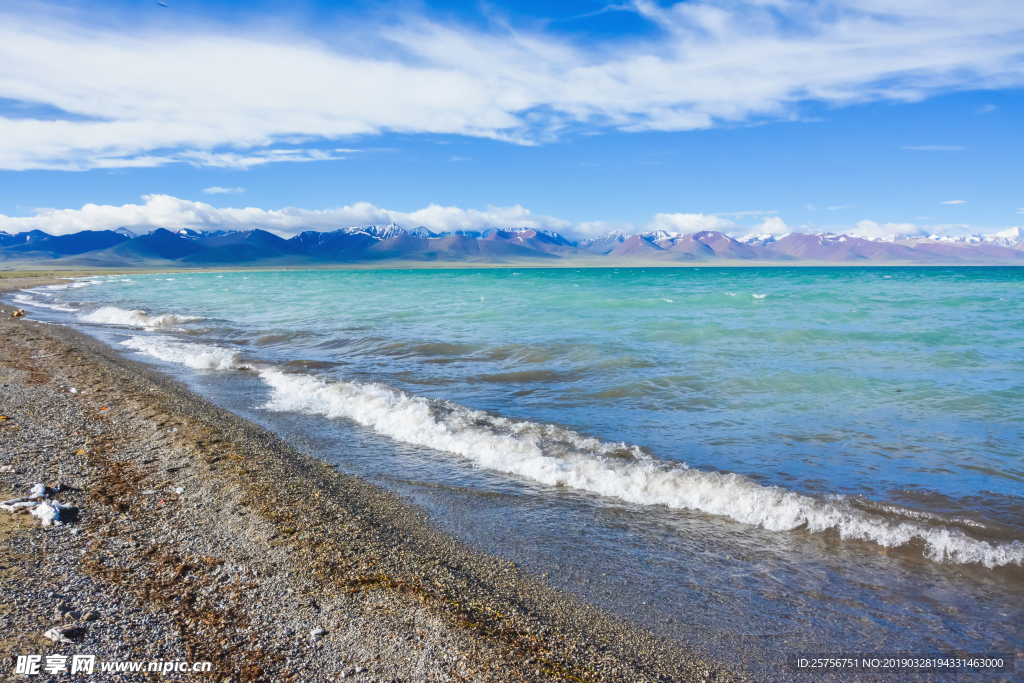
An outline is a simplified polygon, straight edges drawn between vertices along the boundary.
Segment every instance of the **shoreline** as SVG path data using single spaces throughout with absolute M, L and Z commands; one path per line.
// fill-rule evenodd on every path
M 271 432 L 212 404 L 178 382 L 71 328 L 10 318 L 11 307 L 3 305 L 1 326 L 5 342 L 0 354 L 3 389 L 2 457 L 16 472 L 0 474 L 0 493 L 22 495 L 36 482 L 66 487 L 55 498 L 79 508 L 76 535 L 68 525 L 42 528 L 29 516 L 3 514 L 1 565 L 37 565 L 32 572 L 0 574 L 4 594 L 16 597 L 5 606 L 8 631 L 19 634 L 0 640 L 0 654 L 12 668 L 15 654 L 92 653 L 99 659 L 157 659 L 157 649 L 191 661 L 212 661 L 214 680 L 336 680 L 342 675 L 364 681 L 433 680 L 723 681 L 747 678 L 598 609 L 576 596 L 558 591 L 505 560 L 479 552 L 432 527 L 422 510 L 377 487 L 297 451 Z M 61 605 L 74 606 L 82 619 L 89 608 L 97 619 L 73 622 L 84 631 L 74 646 L 40 639 L 46 617 Z M 21 281 L 4 278 L 0 292 L 48 283 L 43 278 Z M 133 603 L 127 617 L 91 594 Z M 145 615 L 147 638 L 125 638 Z M 87 586 L 81 595 L 65 595 L 67 586 Z
M 910 261 L 867 262 L 847 261 L 840 262 L 807 260 L 791 261 L 770 261 L 722 260 L 711 262 L 685 262 L 630 260 L 624 259 L 614 263 L 584 259 L 579 260 L 507 262 L 444 262 L 398 261 L 382 263 L 272 264 L 259 265 L 227 264 L 201 268 L 193 268 L 144 264 L 135 266 L 113 267 L 85 267 L 76 265 L 40 267 L 35 263 L 10 263 L 17 268 L 8 269 L 0 268 L 0 280 L 34 278 L 68 278 L 125 274 L 154 274 L 256 272 L 419 270 L 497 270 L 504 269 L 557 270 L 580 269 L 594 270 L 645 269 L 702 269 L 755 270 L 828 268 L 871 269 L 911 268 L 916 269 L 943 268 L 1024 268 L 1024 263 L 986 261 L 974 262 L 922 263 Z

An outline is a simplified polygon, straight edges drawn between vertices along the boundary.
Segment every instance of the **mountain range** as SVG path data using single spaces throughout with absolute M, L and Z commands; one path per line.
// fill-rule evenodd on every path
M 989 264 L 1024 265 L 1024 234 L 1018 227 L 990 235 L 910 237 L 899 234 L 880 239 L 837 233 L 791 233 L 778 238 L 765 234 L 753 234 L 735 238 L 713 230 L 687 234 L 656 231 L 629 234 L 614 232 L 590 239 L 572 240 L 558 233 L 529 228 L 435 233 L 421 226 L 410 230 L 393 223 L 341 229 L 329 232 L 305 231 L 287 239 L 263 230 L 202 232 L 187 227 L 174 231 L 161 228 L 139 235 L 126 228 L 54 236 L 38 230 L 13 234 L 0 232 L 0 261 L 5 270 L 30 266 L 102 268 L 154 267 L 301 266 L 395 262 L 535 263 L 556 265 L 565 260 L 587 261 L 587 265 L 641 262 L 660 263 L 769 262 L 896 263 L 933 264 Z

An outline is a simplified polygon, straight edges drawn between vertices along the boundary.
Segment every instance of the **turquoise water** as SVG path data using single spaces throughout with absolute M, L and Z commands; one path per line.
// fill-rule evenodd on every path
M 830 606 L 833 643 L 926 643 L 938 647 L 990 645 L 990 630 L 1006 646 L 1020 647 L 1019 618 L 1019 598 L 1006 598 L 1005 614 L 960 606 L 963 624 L 935 626 L 896 607 L 924 575 L 952 595 L 1019 593 L 1024 524 L 1024 269 L 1005 268 L 671 269 L 249 272 L 108 277 L 18 295 L 20 304 L 60 320 L 73 321 L 130 353 L 179 369 L 218 400 L 286 432 L 298 420 L 324 457 L 340 457 L 351 470 L 412 495 L 467 540 L 548 566 L 565 555 L 566 529 L 576 525 L 610 557 L 629 544 L 636 567 L 612 569 L 669 589 L 685 578 L 690 601 L 707 601 L 713 563 L 697 568 L 685 543 L 697 543 L 707 552 L 765 553 L 770 569 L 750 567 L 719 599 L 731 606 L 695 626 L 734 633 L 754 617 L 735 603 L 755 599 L 762 630 L 778 634 L 823 628 L 821 623 L 791 629 L 788 602 L 823 568 L 845 566 L 828 584 L 864 608 Z M 681 617 L 641 608 L 643 588 L 628 589 L 563 562 L 567 586 L 604 605 L 670 630 Z M 341 442 L 366 444 L 359 458 L 338 456 Z M 848 625 L 870 613 L 875 630 Z M 500 505 L 487 496 L 497 492 L 509 498 Z

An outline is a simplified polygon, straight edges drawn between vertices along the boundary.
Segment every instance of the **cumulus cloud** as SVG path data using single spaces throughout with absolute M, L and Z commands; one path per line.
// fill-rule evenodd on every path
M 781 217 L 766 217 L 762 223 L 754 228 L 751 232 L 762 234 L 771 234 L 777 236 L 785 234 L 793 231 L 784 221 Z
M 215 186 L 203 189 L 204 194 L 220 194 L 243 193 L 246 191 L 241 187 L 229 188 Z
M 258 228 L 286 236 L 305 230 L 327 231 L 349 227 L 394 222 L 405 227 L 423 226 L 435 231 L 525 227 L 558 231 L 570 230 L 571 222 L 552 217 L 534 214 L 520 206 L 504 207 L 490 206 L 484 211 L 434 205 L 409 213 L 384 209 L 365 202 L 333 209 L 309 210 L 292 207 L 279 210 L 267 210 L 259 208 L 217 208 L 205 203 L 181 199 L 167 195 L 146 195 L 142 205 L 130 204 L 119 206 L 87 204 L 80 209 L 39 209 L 33 217 L 9 217 L 0 215 L 0 230 L 10 233 L 38 229 L 51 234 L 66 234 L 86 230 L 112 230 L 125 226 L 138 233 L 162 227 L 169 229 L 192 228 L 198 230 L 248 230 Z
M 290 207 L 278 210 L 255 208 L 218 208 L 209 204 L 164 195 L 144 195 L 144 203 L 119 206 L 88 204 L 79 209 L 37 209 L 35 216 L 23 217 L 0 216 L 0 231 L 14 233 L 38 229 L 53 235 L 68 234 L 84 230 L 113 230 L 124 226 L 139 234 L 158 228 L 176 229 L 185 228 L 206 231 L 264 229 L 286 237 L 304 230 L 330 231 L 342 228 L 394 222 L 405 228 L 424 226 L 435 232 L 483 230 L 493 228 L 528 228 L 553 231 L 571 236 L 588 237 L 615 231 L 629 234 L 653 229 L 685 234 L 715 229 L 734 237 L 753 233 L 779 236 L 792 232 L 819 232 L 826 228 L 814 225 L 791 227 L 780 216 L 766 215 L 761 222 L 752 226 L 742 226 L 718 215 L 697 213 L 659 213 L 643 224 L 597 221 L 574 224 L 570 221 L 533 212 L 519 205 L 506 207 L 489 206 L 482 210 L 432 204 L 416 211 L 404 212 L 382 208 L 366 202 L 323 210 L 313 210 Z M 918 226 L 910 223 L 882 223 L 863 219 L 854 225 L 828 226 L 828 231 L 880 237 L 899 232 L 910 236 L 935 234 L 957 235 L 993 232 L 1004 228 L 981 228 L 964 224 Z
M 112 27 L 84 24 L 85 13 L 58 19 L 52 10 L 17 3 L 0 14 L 0 97 L 24 106 L 16 117 L 0 115 L 0 169 L 82 169 L 156 165 L 179 162 L 208 166 L 245 167 L 263 163 L 337 158 L 351 150 L 326 152 L 309 143 L 383 132 L 461 134 L 535 145 L 570 130 L 688 130 L 755 118 L 790 118 L 797 102 L 811 100 L 836 105 L 875 100 L 912 101 L 949 90 L 1017 86 L 1024 82 L 1023 12 L 1018 0 L 934 1 L 883 4 L 875 0 L 695 0 L 663 6 L 647 0 L 623 6 L 659 28 L 636 38 L 605 42 L 497 21 L 488 28 L 440 24 L 413 12 L 385 25 L 362 21 L 359 38 L 302 35 L 293 28 L 265 36 L 230 28 L 160 25 Z M 47 113 L 33 117 L 33 105 Z
M 735 231 L 739 227 L 735 222 L 712 214 L 690 213 L 657 213 L 646 228 L 653 230 L 664 230 L 670 232 L 692 233 L 706 230 L 710 231 L 715 230 L 723 232 Z

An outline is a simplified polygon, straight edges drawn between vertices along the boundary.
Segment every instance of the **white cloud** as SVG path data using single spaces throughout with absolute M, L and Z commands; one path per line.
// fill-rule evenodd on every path
M 960 200 L 959 199 L 955 200 L 943 201 L 939 203 L 941 204 L 946 205 L 958 205 L 966 203 L 965 200 Z
M 827 207 L 828 210 L 833 211 L 840 210 L 848 208 L 852 208 L 851 207 L 850 205 L 842 205 L 838 206 L 833 206 Z
M 258 228 L 284 235 L 291 235 L 303 230 L 328 231 L 346 227 L 395 222 L 404 227 L 424 226 L 435 231 L 525 227 L 558 231 L 571 230 L 571 222 L 548 216 L 534 214 L 520 206 L 504 207 L 490 206 L 484 211 L 434 205 L 409 213 L 383 209 L 364 202 L 338 208 L 318 211 L 292 207 L 279 210 L 266 210 L 258 208 L 217 208 L 205 203 L 181 199 L 167 195 L 145 195 L 145 205 L 128 204 L 121 206 L 87 204 L 80 209 L 38 209 L 34 217 L 9 217 L 0 215 L 0 230 L 10 233 L 38 229 L 51 234 L 66 234 L 84 230 L 111 230 L 126 226 L 137 232 L 161 227 L 171 229 L 187 227 L 199 230 L 246 230 Z
M 710 231 L 715 230 L 723 232 L 734 231 L 740 227 L 732 221 L 711 214 L 675 213 L 671 214 L 659 213 L 647 224 L 646 229 L 653 230 L 664 230 L 670 232 L 692 233 L 706 230 Z
M 905 146 L 902 148 L 906 150 L 925 151 L 960 151 L 966 149 L 961 146 L 942 146 L 934 145 L 932 146 Z
M 229 188 L 215 186 L 203 189 L 204 194 L 220 194 L 243 193 L 246 191 L 241 187 Z
M 777 217 L 766 217 L 762 223 L 754 228 L 750 232 L 760 234 L 766 233 L 778 236 L 795 231 L 786 224 L 782 218 Z
M 686 130 L 760 117 L 790 118 L 798 101 L 813 100 L 835 105 L 875 100 L 914 101 L 948 90 L 1018 86 L 1024 82 L 1022 63 L 1024 16 L 1019 0 L 924 0 L 895 4 L 871 0 L 696 0 L 663 7 L 648 0 L 636 0 L 630 9 L 663 29 L 660 36 L 608 42 L 578 40 L 539 28 L 520 29 L 501 21 L 486 29 L 435 23 L 414 13 L 388 24 L 348 24 L 361 39 L 302 35 L 276 21 L 274 35 L 214 27 L 137 25 L 119 29 L 84 25 L 37 4 L 35 13 L 0 12 L 0 97 L 69 113 L 65 118 L 32 117 L 30 107 L 14 118 L 0 116 L 0 169 L 78 169 L 160 165 L 174 162 L 242 167 L 271 162 L 328 159 L 351 151 L 324 152 L 309 142 L 383 132 L 460 134 L 535 144 L 570 130 Z
M 436 232 L 496 228 L 532 228 L 579 236 L 597 236 L 612 231 L 631 233 L 652 230 L 686 233 L 715 229 L 733 237 L 751 233 L 780 235 L 792 232 L 819 232 L 824 228 L 812 224 L 795 228 L 788 226 L 781 216 L 765 216 L 762 222 L 751 227 L 741 226 L 728 219 L 710 214 L 692 213 L 659 213 L 645 224 L 639 226 L 629 222 L 585 222 L 577 224 L 556 217 L 534 213 L 520 206 L 501 207 L 489 206 L 484 210 L 444 207 L 433 204 L 410 213 L 382 208 L 366 202 L 324 210 L 312 210 L 290 207 L 278 210 L 255 208 L 218 208 L 209 204 L 163 195 L 145 195 L 143 204 L 128 204 L 120 206 L 87 204 L 80 209 L 37 209 L 35 216 L 23 217 L 0 216 L 0 231 L 14 233 L 38 229 L 51 234 L 67 234 L 85 230 L 113 230 L 124 226 L 141 233 L 160 227 L 171 229 L 187 227 L 199 230 L 248 230 L 257 228 L 288 236 L 307 230 L 329 231 L 341 228 L 393 222 L 407 228 L 424 226 Z M 945 234 L 954 235 L 989 233 L 1003 229 L 956 224 L 923 226 L 907 223 L 883 223 L 864 219 L 853 225 L 827 226 L 829 231 L 879 237 L 899 232 L 909 235 Z
M 816 210 L 816 207 L 812 204 L 807 204 L 806 207 L 807 210 L 812 211 Z

